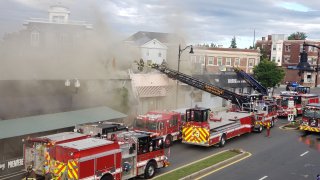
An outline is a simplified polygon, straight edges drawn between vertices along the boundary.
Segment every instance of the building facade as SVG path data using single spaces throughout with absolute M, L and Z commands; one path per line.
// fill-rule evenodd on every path
M 190 54 L 190 63 L 192 67 L 197 67 L 193 69 L 195 70 L 194 74 L 201 74 L 205 71 L 210 74 L 214 74 L 226 71 L 232 71 L 232 67 L 239 67 L 247 73 L 253 73 L 253 67 L 259 64 L 260 60 L 260 51 L 258 50 L 245 49 L 227 48 L 212 48 L 196 47 L 194 50 L 194 54 Z
M 291 81 L 295 81 L 307 86 L 314 86 L 316 82 L 315 81 L 317 73 L 314 71 L 299 73 L 299 70 L 294 69 L 300 61 L 300 54 L 303 50 L 303 43 L 311 44 L 318 46 L 320 45 L 320 41 L 302 40 L 289 40 L 283 35 L 279 35 L 273 34 L 275 35 L 268 35 L 267 39 L 264 37 L 256 42 L 256 46 L 261 49 L 261 52 L 265 54 L 268 59 L 275 62 L 279 66 L 280 66 L 285 70 L 286 74 L 283 83 Z M 306 45 L 305 49 L 308 55 L 308 62 L 314 70 L 317 65 L 318 55 L 318 49 L 313 47 L 307 46 Z

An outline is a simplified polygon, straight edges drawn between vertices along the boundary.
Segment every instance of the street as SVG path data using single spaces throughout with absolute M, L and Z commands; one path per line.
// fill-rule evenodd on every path
M 287 120 L 282 119 L 277 122 L 275 127 L 271 131 L 271 137 L 269 138 L 265 137 L 266 131 L 260 134 L 258 133 L 254 133 L 248 134 L 229 140 L 224 148 L 210 147 L 209 148 L 176 143 L 170 150 L 170 157 L 169 159 L 172 165 L 170 167 L 160 170 L 161 172 L 165 172 L 207 156 L 225 149 L 231 149 L 238 148 L 252 153 L 251 157 L 233 165 L 214 173 L 202 178 L 203 179 L 223 179 L 227 180 L 242 179 L 255 179 L 259 180 L 266 179 L 289 179 L 293 180 L 306 179 L 315 179 L 316 175 L 320 172 L 320 160 L 319 156 L 320 152 L 320 135 L 312 134 L 305 136 L 299 130 L 283 130 L 278 127 L 287 123 Z

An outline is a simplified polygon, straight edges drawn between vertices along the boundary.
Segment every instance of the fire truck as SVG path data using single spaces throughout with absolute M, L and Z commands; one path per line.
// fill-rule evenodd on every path
M 52 160 L 52 158 L 55 158 L 55 150 L 56 145 L 63 143 L 79 140 L 84 139 L 89 137 L 89 136 L 82 134 L 74 132 L 64 132 L 56 134 L 50 135 L 34 138 L 30 138 L 25 141 L 24 148 L 24 158 L 25 166 L 26 170 L 29 166 L 32 166 L 35 172 L 38 176 L 44 176 L 47 172 L 50 167 Z
M 151 111 L 143 115 L 138 115 L 134 120 L 134 124 L 133 126 L 134 130 L 139 130 L 153 132 L 158 134 L 158 135 L 163 137 L 165 145 L 165 147 L 167 147 L 171 146 L 173 141 L 180 140 L 181 140 L 181 130 L 183 122 L 183 117 L 182 113 L 171 111 Z
M 302 110 L 307 104 L 312 103 L 317 103 L 319 102 L 319 98 L 318 95 L 314 94 L 304 94 L 291 91 L 283 91 L 282 93 L 281 91 L 280 97 L 278 100 L 278 108 L 279 106 L 278 112 L 278 116 L 281 117 L 288 117 L 288 114 L 292 114 L 295 116 L 300 115 L 302 114 Z
M 54 176 L 59 179 L 96 179 L 105 180 L 114 179 L 118 180 L 123 179 L 128 179 L 142 175 L 147 179 L 154 177 L 157 168 L 165 167 L 168 165 L 167 158 L 165 155 L 162 137 L 155 136 L 154 133 L 129 131 L 127 132 L 122 132 L 117 134 L 117 140 L 113 141 L 97 138 L 89 138 L 57 145 L 55 150 L 57 154 L 55 161 Z
M 165 74 L 170 78 L 175 79 L 186 84 L 204 91 L 227 100 L 231 102 L 234 106 L 233 105 L 232 111 L 236 112 L 237 111 L 245 111 L 253 113 L 256 116 L 254 130 L 262 131 L 263 127 L 268 124 L 274 124 L 274 122 L 277 118 L 276 105 L 274 102 L 264 100 L 263 95 L 267 94 L 267 90 L 259 83 L 252 77 L 241 70 L 234 70 L 239 73 L 243 75 L 243 76 L 247 81 L 252 82 L 251 85 L 259 92 L 262 94 L 254 95 L 242 95 L 222 88 L 214 85 L 210 83 L 202 81 L 198 79 L 182 73 L 171 69 L 166 66 L 166 64 L 160 64 L 162 65 L 155 64 L 151 64 L 151 68 L 153 68 Z
M 320 104 L 318 103 L 310 103 L 304 107 L 302 117 L 302 122 L 300 126 L 300 130 L 310 132 L 315 132 L 319 133 L 320 131 Z
M 191 144 L 205 146 L 210 146 L 218 144 L 222 148 L 225 144 L 227 139 L 239 136 L 243 134 L 252 132 L 253 128 L 255 124 L 255 118 L 253 114 L 248 112 L 229 112 L 223 111 L 216 114 L 211 114 L 210 109 L 206 108 L 201 108 L 198 107 L 187 110 L 186 115 L 186 122 L 183 127 L 182 134 L 183 139 L 182 142 L 187 144 Z
M 88 123 L 84 124 L 80 124 L 76 125 L 74 131 L 77 132 L 84 134 L 86 134 L 94 137 L 103 138 L 111 140 L 113 139 L 114 134 L 124 131 L 128 131 L 128 127 L 123 124 L 123 123 L 110 122 L 104 121 L 106 122 Z

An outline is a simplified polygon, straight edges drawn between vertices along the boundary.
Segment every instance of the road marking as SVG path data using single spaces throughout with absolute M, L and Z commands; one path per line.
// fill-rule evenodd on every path
M 227 167 L 236 163 L 249 157 L 253 155 L 252 154 L 248 152 L 247 153 L 248 155 L 242 158 L 231 163 L 225 165 L 212 171 L 197 178 L 194 180 L 200 180 L 200 179 L 213 173 Z
M 300 155 L 301 157 L 307 154 L 308 153 L 310 152 L 308 151 L 305 152 Z
M 265 176 L 261 178 L 258 180 L 263 180 L 267 178 L 269 176 Z

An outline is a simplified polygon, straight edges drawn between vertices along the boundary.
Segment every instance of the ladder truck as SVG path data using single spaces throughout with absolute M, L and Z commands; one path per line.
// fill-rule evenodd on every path
M 201 145 L 206 146 L 211 146 L 219 143 L 222 147 L 227 139 L 238 136 L 242 134 L 250 132 L 257 129 L 260 133 L 265 125 L 273 126 L 275 120 L 277 117 L 276 106 L 273 102 L 255 101 L 252 97 L 238 94 L 233 92 L 200 80 L 169 68 L 164 64 L 159 65 L 157 64 L 151 64 L 151 67 L 165 74 L 171 79 L 175 79 L 191 86 L 207 92 L 225 99 L 238 106 L 238 110 L 234 110 L 233 112 L 227 112 L 215 115 L 210 113 L 210 109 L 202 108 L 198 109 L 197 107 L 186 110 L 186 122 L 182 128 L 182 142 L 184 143 Z
M 253 87 L 253 89 L 260 93 L 261 95 L 268 96 L 268 89 L 266 88 L 259 82 L 250 75 L 246 73 L 246 72 L 239 68 L 234 67 L 234 71 L 236 72 L 238 76 L 245 80 L 247 83 Z

